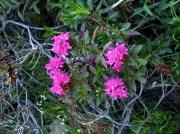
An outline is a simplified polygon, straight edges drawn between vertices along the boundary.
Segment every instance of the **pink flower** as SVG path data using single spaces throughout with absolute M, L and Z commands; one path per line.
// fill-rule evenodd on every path
M 68 55 L 69 50 L 72 48 L 69 43 L 70 37 L 70 33 L 68 32 L 62 32 L 64 33 L 59 34 L 61 35 L 55 36 L 52 38 L 54 42 L 53 45 L 52 51 L 55 53 L 60 55 L 60 56 L 64 55 L 64 56 Z
M 128 50 L 125 45 L 126 44 L 116 44 L 116 47 L 111 49 L 108 51 L 107 52 L 105 55 L 106 63 L 107 64 L 111 66 L 113 70 L 119 72 L 122 68 L 122 66 L 126 57 L 128 54 Z
M 61 96 L 65 95 L 65 90 L 59 85 L 53 85 L 50 90 L 53 94 L 57 94 L 57 95 Z
M 54 37 L 52 39 L 56 42 L 61 41 L 59 40 L 68 41 L 66 42 L 70 41 L 70 33 L 68 32 L 63 32 L 59 35 L 52 36 Z
M 124 82 L 121 78 L 116 77 L 112 77 L 108 79 L 105 83 L 105 91 L 108 96 L 115 98 L 124 99 L 124 98 L 128 98 L 129 92 L 128 94 L 127 89 Z
M 53 81 L 54 84 L 55 82 L 56 86 L 58 84 L 64 87 L 67 86 L 70 81 L 70 77 L 67 73 L 63 72 L 60 70 L 56 70 L 52 72 L 50 72 L 50 77 Z
M 50 58 L 49 63 L 45 65 L 45 67 L 47 71 L 54 70 L 58 69 L 63 67 L 64 61 L 62 57 L 58 57 L 54 56 L 56 57 Z
M 60 96 L 66 95 L 65 94 L 65 90 L 68 85 L 70 81 L 70 76 L 66 73 L 65 73 L 60 70 L 53 70 L 53 72 L 50 72 L 50 77 L 53 81 L 53 85 L 50 90 L 51 92 Z

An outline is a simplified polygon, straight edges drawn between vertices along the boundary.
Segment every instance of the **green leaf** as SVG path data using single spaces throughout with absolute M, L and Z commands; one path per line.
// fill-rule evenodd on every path
M 109 7 L 106 8 L 101 10 L 101 12 L 102 14 L 107 13 L 112 9 Z
M 147 63 L 148 62 L 144 59 L 140 58 L 136 58 L 136 61 L 140 63 L 142 65 L 146 65 Z
M 11 6 L 11 4 L 5 0 L 1 0 L 0 3 L 0 7 L 3 8 L 7 8 Z
M 136 79 L 138 80 L 138 81 L 142 83 L 146 83 L 146 79 L 142 77 L 140 77 Z
M 107 67 L 107 66 L 105 62 L 104 56 L 102 54 L 98 54 L 96 57 L 95 61 L 97 64 L 101 64 L 105 67 Z
M 97 74 L 96 71 L 96 70 L 93 66 L 89 66 L 92 73 L 95 75 Z
M 135 80 L 131 80 L 129 83 L 130 83 L 130 87 L 132 90 L 136 91 L 136 85 Z
M 137 15 L 141 15 L 141 13 L 145 10 L 142 8 L 143 7 L 134 9 L 134 11 L 132 15 L 129 17 L 131 18 Z
M 102 3 L 102 1 L 100 1 L 96 8 L 95 12 L 97 12 L 101 9 Z M 99 11 L 99 16 L 101 14 Z
M 175 65 L 176 65 L 174 69 L 176 73 L 177 76 L 180 76 L 180 59 L 179 56 L 176 60 Z
M 83 18 L 84 17 L 88 16 L 90 13 L 86 8 L 81 5 L 78 4 L 72 1 L 70 1 L 70 3 L 66 6 L 68 6 L 67 8 L 63 10 L 62 14 L 61 14 L 63 18 L 61 18 L 63 22 L 67 25 L 69 25 L 77 21 L 78 20 Z
M 145 3 L 143 7 L 146 12 L 150 15 L 153 16 L 153 14 L 149 8 L 149 6 Z
M 178 25 L 179 24 L 180 26 L 180 17 L 174 17 L 170 20 L 169 24 L 174 25 Z
M 53 28 L 47 27 L 45 26 L 44 28 L 45 32 L 43 33 L 43 37 L 46 38 L 51 38 L 53 35 L 58 34 L 59 34 L 59 32 L 55 30 L 51 29 Z
M 21 13 L 18 11 L 18 15 L 23 22 L 24 20 L 24 19 Z
M 134 47 L 133 52 L 134 55 L 138 55 L 140 52 L 142 48 L 142 45 L 138 45 Z
M 100 55 L 99 53 L 96 57 L 95 61 L 97 65 L 98 64 L 101 63 L 102 57 L 101 53 Z
M 116 18 L 116 16 L 117 18 L 119 14 L 118 10 L 117 12 L 113 12 L 112 14 L 108 16 L 108 20 L 112 20 Z
M 89 45 L 91 40 L 90 38 L 89 31 L 86 31 L 84 34 L 84 39 L 83 40 L 85 45 Z
M 94 9 L 93 8 L 93 1 L 91 0 L 87 0 L 87 4 L 90 10 Z
M 122 26 L 123 30 L 127 30 L 131 25 L 131 23 L 124 23 Z
M 88 90 L 86 88 L 82 87 L 78 89 L 78 94 L 81 96 L 83 96 L 87 94 L 88 92 Z
M 168 0 L 160 0 L 159 11 L 160 12 L 164 10 L 165 10 L 171 6 L 172 6 L 172 2 L 170 1 L 168 4 Z
M 38 9 L 37 5 L 39 2 L 39 0 L 37 0 L 33 2 L 30 8 L 31 9 L 32 9 L 38 14 L 40 14 L 40 10 Z
M 108 47 L 112 45 L 112 42 L 110 41 L 104 45 L 103 48 L 104 53 L 108 48 Z

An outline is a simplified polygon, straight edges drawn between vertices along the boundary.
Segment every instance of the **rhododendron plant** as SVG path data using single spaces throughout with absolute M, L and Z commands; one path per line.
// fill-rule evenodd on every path
M 53 82 L 52 86 L 50 90 L 51 92 L 56 94 L 60 96 L 65 95 L 65 89 L 67 86 L 70 80 L 70 76 L 62 70 L 65 61 L 64 61 L 63 57 L 68 55 L 68 53 L 71 48 L 69 41 L 70 41 L 70 33 L 68 32 L 62 32 L 61 34 L 53 37 L 53 42 L 54 40 L 52 51 L 58 56 L 55 56 L 49 60 L 49 64 L 46 64 L 45 67 L 48 72 L 49 75 Z
M 125 58 L 128 54 L 128 50 L 125 45 L 126 44 L 116 44 L 116 47 L 109 50 L 107 52 L 105 55 L 106 60 L 106 64 L 111 66 L 113 70 L 119 72 L 122 68 L 122 66 L 124 62 Z
M 116 77 L 112 77 L 108 79 L 105 83 L 105 93 L 109 96 L 115 98 L 123 99 L 128 97 L 129 93 L 128 95 L 127 89 L 124 82 L 121 78 Z
M 35 133 L 42 134 L 133 134 L 145 134 L 149 133 L 160 134 L 180 134 L 180 105 L 180 50 L 180 5 L 180 0 L 0 0 L 0 102 L 1 106 L 0 111 L 0 134 L 29 134 Z

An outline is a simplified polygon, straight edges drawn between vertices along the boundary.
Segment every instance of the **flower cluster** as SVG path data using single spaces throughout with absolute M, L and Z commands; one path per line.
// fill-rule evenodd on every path
M 124 61 L 126 57 L 128 54 L 128 50 L 125 45 L 126 44 L 116 44 L 116 47 L 111 49 L 105 54 L 106 64 L 111 66 L 113 70 L 119 72 L 122 68 L 123 63 L 124 65 Z M 123 99 L 128 97 L 129 93 L 128 95 L 127 89 L 125 85 L 123 80 L 121 78 L 115 77 L 111 77 L 106 81 L 104 85 L 105 85 L 105 90 L 106 94 L 110 96 L 110 97 Z
M 60 56 L 65 55 L 63 56 L 67 56 L 69 51 L 72 47 L 71 47 L 69 42 L 70 38 L 70 36 L 69 32 L 62 32 L 64 33 L 59 34 L 61 35 L 55 36 L 52 38 L 54 41 L 54 45 L 52 49 L 53 52 L 60 55 Z
M 123 80 L 121 78 L 115 77 L 111 77 L 113 78 L 109 78 L 105 83 L 105 90 L 106 94 L 114 98 L 119 98 L 121 99 L 126 98 L 128 97 L 128 93 L 125 85 Z
M 107 52 L 105 55 L 106 59 L 106 64 L 110 65 L 114 71 L 115 71 L 119 72 L 122 68 L 122 66 L 124 62 L 125 58 L 128 54 L 128 50 L 125 45 L 126 44 L 116 44 L 116 47 L 111 49 L 108 51 Z
M 59 35 L 52 38 L 53 40 L 54 41 L 52 50 L 57 56 L 52 57 L 54 58 L 50 58 L 49 63 L 45 65 L 45 67 L 49 74 L 53 82 L 52 86 L 50 90 L 51 92 L 60 96 L 65 95 L 65 89 L 67 86 L 70 80 L 70 76 L 61 69 L 63 69 L 64 61 L 63 57 L 67 56 L 69 51 L 71 48 L 70 44 L 69 43 L 70 37 L 70 33 L 68 32 L 64 32 Z

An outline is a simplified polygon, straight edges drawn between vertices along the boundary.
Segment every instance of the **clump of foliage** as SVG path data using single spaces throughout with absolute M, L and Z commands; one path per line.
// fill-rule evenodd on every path
M 150 116 L 139 115 L 135 114 L 133 119 L 133 123 L 136 130 L 137 129 L 139 133 L 143 134 L 152 133 L 161 134 L 165 133 L 167 134 L 178 133 L 179 129 L 180 122 L 177 119 L 175 122 L 171 115 L 167 112 L 157 110 L 153 110 L 149 112 Z M 173 117 L 178 119 L 180 117 Z
M 180 39 L 180 21 L 179 12 L 180 0 L 135 1 L 127 0 L 62 0 L 1 0 L 0 4 L 0 103 L 1 107 L 0 112 L 0 128 L 3 133 L 64 133 L 111 133 L 115 134 L 132 133 L 146 133 L 169 134 L 177 132 L 180 127 L 178 122 L 180 95 L 179 87 L 180 65 L 179 53 Z M 44 66 L 48 63 L 49 58 L 58 56 L 51 51 L 53 44 L 52 37 L 63 33 L 64 32 L 69 32 L 71 36 L 69 44 L 73 47 L 67 56 L 62 55 L 64 63 L 61 71 L 67 72 L 71 78 L 64 96 L 59 96 L 48 91 L 52 83 Z M 121 69 L 117 68 L 113 70 L 111 63 L 107 64 L 107 54 L 109 50 L 115 50 L 116 44 L 123 44 L 128 48 L 128 52 L 121 62 L 123 62 Z M 105 82 L 110 79 L 118 78 L 123 80 L 123 89 L 127 88 L 127 95 L 123 99 L 119 97 L 113 97 L 113 93 L 108 96 L 105 92 Z

